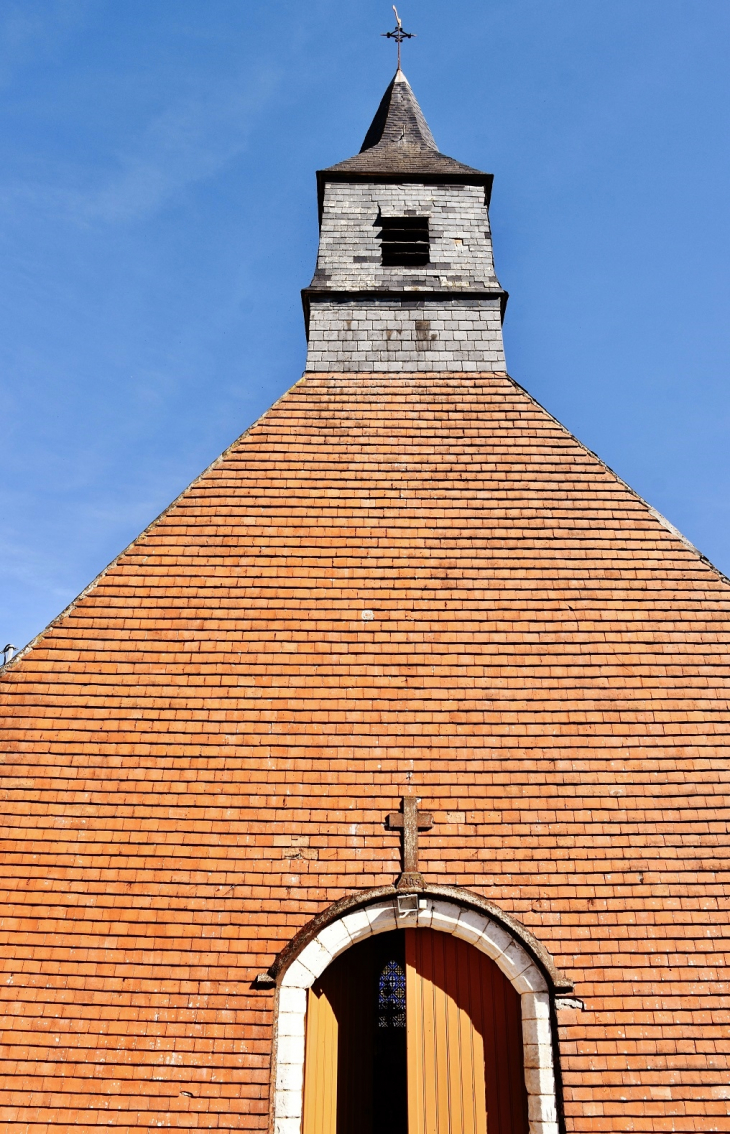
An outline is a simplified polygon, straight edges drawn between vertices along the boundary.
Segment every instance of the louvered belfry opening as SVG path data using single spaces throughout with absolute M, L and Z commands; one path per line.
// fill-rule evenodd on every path
M 308 993 L 303 1134 L 528 1134 L 527 1100 L 524 1079 L 520 998 L 492 960 L 465 942 L 427 929 L 411 929 L 378 935 L 353 947 L 331 964 Z
M 376 221 L 380 229 L 382 264 L 386 266 L 420 266 L 430 263 L 430 238 L 428 217 L 381 217 Z

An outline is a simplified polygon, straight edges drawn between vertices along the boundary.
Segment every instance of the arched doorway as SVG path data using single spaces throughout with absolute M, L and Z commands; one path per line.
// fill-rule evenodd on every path
M 269 971 L 277 986 L 274 1020 L 272 1134 L 302 1134 L 305 1043 L 310 989 L 334 961 L 364 940 L 404 928 L 430 929 L 473 946 L 495 963 L 521 1001 L 524 1083 L 528 1095 L 529 1134 L 559 1134 L 561 1128 L 558 1115 L 555 1071 L 552 1000 L 558 995 L 572 992 L 571 982 L 558 970 L 542 945 L 524 928 L 486 900 L 457 888 L 429 887 L 424 892 L 402 896 L 392 887 L 346 897 L 322 912 L 290 941 Z M 323 1131 L 337 1128 L 323 1123 Z
M 429 929 L 408 928 L 372 936 L 347 950 L 324 970 L 308 991 L 304 1094 L 303 1134 L 528 1134 L 520 997 L 492 959 L 461 939 Z

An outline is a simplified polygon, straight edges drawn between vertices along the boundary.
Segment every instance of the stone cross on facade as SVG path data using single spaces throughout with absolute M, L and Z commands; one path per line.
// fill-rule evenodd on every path
M 419 871 L 418 856 L 418 830 L 430 830 L 433 825 L 432 815 L 418 810 L 420 799 L 414 796 L 404 796 L 402 800 L 402 812 L 392 813 L 387 816 L 387 825 L 389 829 L 394 829 L 402 831 L 402 872 L 397 884 L 397 889 L 421 889 L 425 885 L 423 877 Z

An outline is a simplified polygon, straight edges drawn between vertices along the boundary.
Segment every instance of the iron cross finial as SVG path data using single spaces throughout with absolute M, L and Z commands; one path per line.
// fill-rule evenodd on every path
M 405 31 L 402 26 L 402 21 L 394 4 L 393 9 L 396 19 L 396 26 L 394 30 L 387 33 L 381 33 L 383 37 L 394 39 L 397 44 L 397 61 L 399 72 L 401 68 L 401 44 L 406 39 L 414 38 L 416 33 L 409 33 Z

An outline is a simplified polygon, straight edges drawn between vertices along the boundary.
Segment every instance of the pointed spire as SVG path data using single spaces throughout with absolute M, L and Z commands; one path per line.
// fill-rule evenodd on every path
M 406 146 L 421 150 L 439 151 L 421 109 L 402 70 L 398 70 L 385 93 L 361 147 L 361 153 L 378 146 L 389 145 Z
M 402 174 L 467 174 L 481 172 L 440 153 L 412 89 L 400 68 L 386 90 L 364 140 L 359 154 L 329 168 L 326 172 L 362 174 L 371 173 Z

